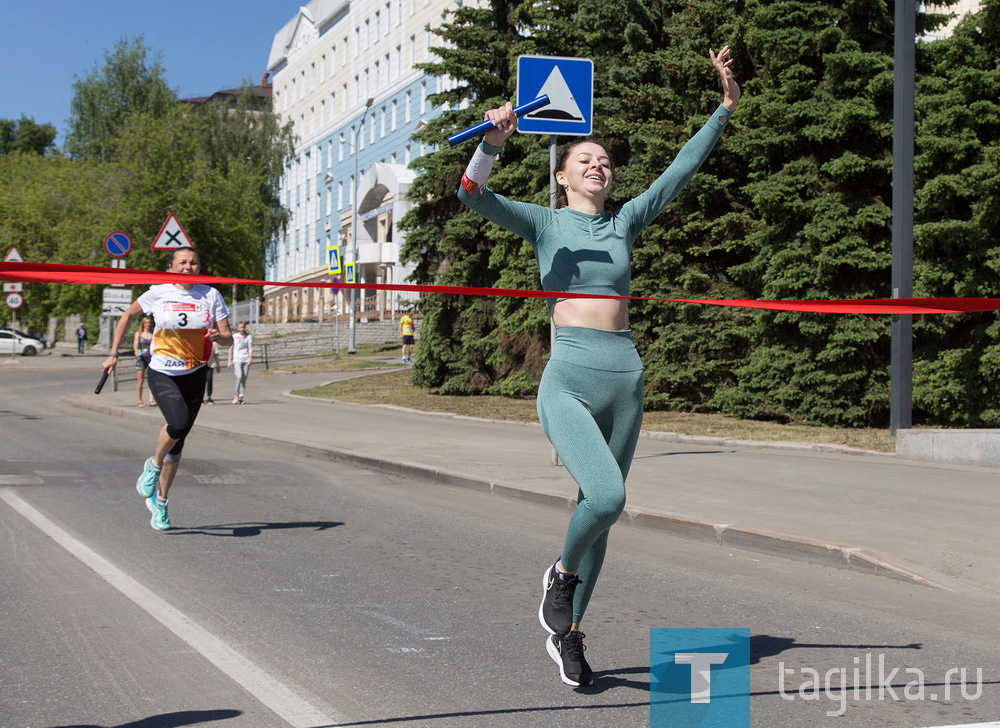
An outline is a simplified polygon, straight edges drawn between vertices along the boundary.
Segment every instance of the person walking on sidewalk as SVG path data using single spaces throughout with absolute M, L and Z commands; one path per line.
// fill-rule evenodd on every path
M 78 345 L 78 354 L 84 354 L 87 341 L 87 332 L 83 323 L 81 323 L 76 330 L 76 334 Z
M 402 341 L 402 363 L 412 363 L 412 352 L 415 339 L 415 330 L 414 321 L 409 313 L 403 313 L 400 322 L 400 333 Z
M 153 321 L 148 317 L 143 317 L 133 339 L 133 348 L 136 359 L 135 364 L 137 380 L 138 407 L 144 407 L 143 396 L 143 388 L 149 363 L 151 359 L 151 348 L 153 336 Z M 150 390 L 149 399 L 149 405 L 154 407 L 155 401 Z
M 171 527 L 168 511 L 168 494 L 176 474 L 185 442 L 200 409 L 204 395 L 208 360 L 212 343 L 227 346 L 233 344 L 228 319 L 229 313 L 222 297 L 216 289 L 204 284 L 169 283 L 154 285 L 127 308 L 115 329 L 111 350 L 115 352 L 132 321 L 142 314 L 153 317 L 155 324 L 150 362 L 147 373 L 149 387 L 166 421 L 157 438 L 153 455 L 146 460 L 135 486 L 152 514 L 151 524 L 154 529 L 165 530 Z M 200 270 L 200 260 L 194 249 L 185 247 L 171 251 L 167 271 L 197 275 Z M 117 353 L 112 353 L 102 363 L 102 369 L 110 374 L 117 366 Z
M 252 336 L 247 331 L 246 322 L 237 322 L 237 331 L 233 336 L 233 344 L 229 351 L 227 366 L 233 368 L 236 380 L 233 404 L 244 404 L 245 388 L 252 360 Z
M 578 501 L 569 523 L 561 555 L 544 573 L 538 618 L 547 633 L 546 652 L 558 664 L 562 681 L 572 686 L 591 685 L 594 675 L 586 658 L 580 625 L 604 562 L 609 530 L 624 509 L 626 480 L 641 426 L 643 407 L 643 367 L 630 335 L 626 300 L 554 298 L 547 300 L 557 336 L 538 389 L 537 406 L 540 421 L 552 445 L 579 486 Z M 485 114 L 493 124 L 468 165 L 458 193 L 462 202 L 489 220 L 525 238 L 532 246 L 540 267 L 542 287 L 547 291 L 627 296 L 630 292 L 630 255 L 635 238 L 680 191 L 708 157 L 740 99 L 740 90 L 730 71 L 729 46 L 709 55 L 723 86 L 723 102 L 649 189 L 614 212 L 604 208 L 614 177 L 614 166 L 606 147 L 590 138 L 575 141 L 566 146 L 557 164 L 555 176 L 561 198 L 558 210 L 507 200 L 484 186 L 501 145 L 518 127 L 510 102 Z
M 214 373 L 221 369 L 218 353 L 220 348 L 217 343 L 213 342 L 207 365 L 206 381 L 205 404 L 215 405 L 215 403 L 212 397 L 213 391 Z

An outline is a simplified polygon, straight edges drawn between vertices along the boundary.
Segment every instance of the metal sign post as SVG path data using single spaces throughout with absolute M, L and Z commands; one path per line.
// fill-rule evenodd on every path
M 583 136 L 591 134 L 593 123 L 593 60 L 586 58 L 523 55 L 518 57 L 517 100 L 519 106 L 543 96 L 549 98 L 549 103 L 527 113 L 518 121 L 518 132 L 532 134 L 546 134 L 550 136 L 549 152 L 550 170 L 550 208 L 556 208 L 557 184 L 555 179 L 558 135 Z M 554 348 L 556 332 L 550 317 L 550 350 Z M 554 446 L 551 450 L 551 464 L 562 465 Z
M 911 298 L 913 290 L 913 224 L 915 84 L 915 61 L 916 15 L 915 0 L 897 0 L 895 7 L 895 36 L 892 213 L 892 265 L 891 282 L 893 298 Z M 912 314 L 892 315 L 891 342 L 890 430 L 894 437 L 899 429 L 910 429 L 912 421 Z

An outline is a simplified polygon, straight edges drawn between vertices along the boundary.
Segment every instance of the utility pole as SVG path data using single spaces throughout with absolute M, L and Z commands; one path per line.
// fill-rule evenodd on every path
M 913 294 L 913 231 L 915 82 L 916 0 L 895 0 L 893 149 L 892 228 L 892 298 L 911 298 Z M 912 421 L 912 314 L 892 315 L 891 339 L 890 431 L 894 437 L 899 429 L 910 429 Z
M 354 146 L 354 164 L 355 168 L 354 183 L 354 199 L 352 207 L 352 260 L 354 268 L 354 284 L 360 280 L 360 271 L 358 263 L 358 208 L 360 204 L 359 193 L 360 188 L 359 169 L 359 140 L 364 128 L 364 124 L 366 116 L 373 103 L 374 99 L 370 96 L 366 102 L 365 109 L 358 127 L 355 133 Z M 350 295 L 350 308 L 348 354 L 356 353 L 355 325 L 357 305 L 357 288 L 351 288 Z

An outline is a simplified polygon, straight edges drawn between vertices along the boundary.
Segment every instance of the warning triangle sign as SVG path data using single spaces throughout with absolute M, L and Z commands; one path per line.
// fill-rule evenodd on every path
M 555 65 L 536 96 L 549 95 L 550 104 L 526 115 L 530 119 L 556 119 L 570 121 L 584 121 L 584 116 L 560 70 L 558 65 Z
M 171 212 L 150 248 L 155 251 L 168 251 L 186 247 L 194 248 L 186 232 L 181 225 L 175 215 Z
M 6 256 L 3 262 L 24 262 L 22 257 L 16 247 L 12 246 Z

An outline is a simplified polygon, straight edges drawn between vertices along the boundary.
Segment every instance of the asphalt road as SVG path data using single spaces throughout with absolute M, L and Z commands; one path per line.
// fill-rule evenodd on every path
M 535 616 L 541 571 L 559 552 L 567 516 L 560 510 L 407 480 L 204 436 L 191 440 L 170 500 L 174 531 L 154 532 L 133 483 L 155 435 L 122 421 L 59 405 L 59 395 L 93 385 L 92 372 L 0 372 L 0 645 L 0 726 L 20 727 L 309 726 L 649 726 L 649 628 L 662 627 L 722 627 L 752 629 L 751 724 L 757 726 L 939 726 L 1000 720 L 1000 657 L 996 598 L 975 593 L 951 594 L 884 579 L 699 545 L 626 525 L 615 528 L 606 566 L 583 627 L 597 680 L 593 688 L 574 690 L 560 682 Z M 852 669 L 881 655 L 897 695 L 846 700 L 802 686 L 809 670 Z M 975 694 L 976 667 L 983 671 L 981 696 L 967 700 L 953 683 L 948 701 L 942 695 L 948 669 L 968 669 L 967 695 Z M 915 678 L 906 668 L 925 675 L 924 700 L 904 700 L 902 687 Z M 777 676 L 785 668 L 784 697 Z

